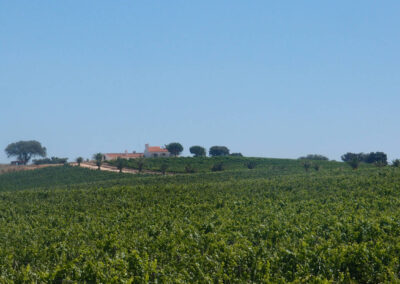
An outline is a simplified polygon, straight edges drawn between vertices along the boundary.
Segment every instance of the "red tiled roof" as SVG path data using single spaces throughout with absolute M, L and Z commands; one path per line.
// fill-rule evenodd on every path
M 110 158 L 119 158 L 117 157 L 126 158 L 139 158 L 144 156 L 144 154 L 142 153 L 106 153 L 104 155 Z
M 152 146 L 150 147 L 149 145 L 148 150 L 150 152 L 163 152 L 167 153 L 168 151 L 167 149 L 159 147 L 160 146 Z

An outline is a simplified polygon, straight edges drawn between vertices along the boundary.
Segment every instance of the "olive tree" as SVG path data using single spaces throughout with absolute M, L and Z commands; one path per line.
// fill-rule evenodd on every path
M 29 162 L 32 157 L 36 156 L 45 157 L 46 155 L 46 148 L 42 146 L 40 142 L 33 140 L 29 140 L 31 141 L 21 141 L 9 144 L 6 148 L 5 151 L 8 157 L 10 157 L 14 156 L 25 165 Z
M 127 165 L 126 164 L 127 160 L 120 157 L 119 156 L 116 160 L 116 166 L 120 173 L 122 173 L 123 168 Z
M 96 153 L 95 155 L 94 153 L 93 159 L 95 160 L 96 164 L 96 165 L 98 168 L 98 170 L 100 170 L 103 160 L 104 157 L 102 153 Z

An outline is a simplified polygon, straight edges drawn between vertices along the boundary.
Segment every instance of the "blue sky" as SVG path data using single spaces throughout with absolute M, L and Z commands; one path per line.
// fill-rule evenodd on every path
M 48 155 L 73 158 L 80 156 L 89 157 L 96 152 L 142 151 L 146 142 L 159 146 L 176 140 L 184 145 L 186 156 L 191 145 L 225 145 L 233 151 L 252 156 L 295 158 L 310 153 L 320 153 L 337 160 L 345 152 L 386 151 L 391 159 L 400 157 L 399 107 L 400 103 L 400 1 L 124 1 L 0 1 L 0 148 L 4 149 L 12 141 L 36 139 L 48 148 Z M 1 149 L 0 163 L 10 161 Z

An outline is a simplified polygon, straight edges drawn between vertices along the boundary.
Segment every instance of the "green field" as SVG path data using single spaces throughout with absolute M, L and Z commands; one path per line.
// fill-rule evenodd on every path
M 20 282 L 91 283 L 95 282 L 110 283 L 245 283 L 330 282 L 359 283 L 400 282 L 400 169 L 364 166 L 355 172 L 343 163 L 323 162 L 319 171 L 311 170 L 306 174 L 301 162 L 294 160 L 259 159 L 257 167 L 251 171 L 243 165 L 249 160 L 245 158 L 224 159 L 225 171 L 211 173 L 210 168 L 215 160 L 202 161 L 188 158 L 180 158 L 169 162 L 174 172 L 183 172 L 186 162 L 198 167 L 197 173 L 168 176 L 133 175 L 102 172 L 68 167 L 46 168 L 38 170 L 0 175 L 0 282 Z M 147 163 L 148 167 L 156 167 L 159 162 L 152 160 Z
M 164 163 L 168 166 L 167 171 L 174 173 L 185 173 L 187 165 L 195 172 L 210 172 L 213 166 L 220 163 L 223 165 L 224 170 L 232 171 L 233 170 L 244 170 L 249 168 L 247 166 L 249 162 L 254 163 L 256 169 L 261 169 L 269 171 L 277 171 L 281 173 L 286 172 L 294 173 L 303 172 L 303 166 L 304 161 L 300 160 L 281 159 L 263 158 L 249 158 L 229 156 L 225 157 L 183 157 L 161 158 L 148 158 L 144 159 L 144 170 L 161 171 L 161 167 Z M 317 161 L 312 162 L 321 166 L 321 168 L 332 170 L 343 167 L 343 164 L 339 162 Z M 138 165 L 139 159 L 130 159 L 127 163 L 126 167 L 136 169 L 138 169 Z M 115 160 L 107 162 L 112 165 L 116 164 Z

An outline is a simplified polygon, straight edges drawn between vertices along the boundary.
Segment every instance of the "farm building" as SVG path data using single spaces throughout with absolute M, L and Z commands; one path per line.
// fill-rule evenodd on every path
M 144 158 L 145 156 L 146 158 L 153 157 L 170 157 L 171 155 L 168 150 L 162 147 L 156 146 L 149 146 L 149 144 L 145 144 Z
M 109 160 L 116 160 L 117 158 L 128 159 L 132 159 L 144 157 L 144 154 L 142 153 L 135 153 L 137 152 L 128 153 L 126 150 L 125 153 L 108 153 L 104 154 L 104 160 L 108 161 Z

